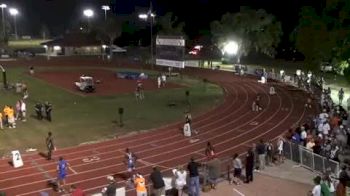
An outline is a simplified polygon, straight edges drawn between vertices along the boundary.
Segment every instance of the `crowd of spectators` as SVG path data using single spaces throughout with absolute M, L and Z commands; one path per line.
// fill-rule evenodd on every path
M 339 161 L 339 155 L 345 152 L 343 151 L 350 146 L 350 130 L 348 127 L 348 114 L 346 110 L 342 107 L 340 105 L 336 105 L 332 100 L 330 96 L 332 91 L 328 88 L 323 90 L 320 97 L 321 112 L 308 120 L 307 122 L 299 126 L 295 129 L 290 129 L 285 137 L 292 142 L 304 146 L 308 150 L 332 160 Z

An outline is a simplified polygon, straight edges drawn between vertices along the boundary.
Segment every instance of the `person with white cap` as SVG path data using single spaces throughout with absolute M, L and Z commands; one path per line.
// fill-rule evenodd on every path
M 116 196 L 116 191 L 117 187 L 116 182 L 113 176 L 107 176 L 108 183 L 107 187 L 106 187 L 102 189 L 102 193 L 107 196 Z

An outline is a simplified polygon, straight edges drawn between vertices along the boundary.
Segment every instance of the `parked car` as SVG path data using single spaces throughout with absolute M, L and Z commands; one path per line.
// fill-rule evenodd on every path
M 326 62 L 322 62 L 320 65 L 320 70 L 323 72 L 334 72 L 334 68 L 333 65 L 329 64 L 331 63 Z

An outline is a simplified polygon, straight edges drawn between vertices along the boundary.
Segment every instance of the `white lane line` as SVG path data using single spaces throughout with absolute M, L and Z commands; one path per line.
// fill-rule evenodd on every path
M 255 137 L 256 138 L 267 133 L 271 131 L 278 126 L 276 125 L 268 131 L 266 131 L 266 132 Z M 285 121 L 291 114 L 291 112 L 289 112 L 289 114 L 279 123 L 278 124 L 278 125 Z M 300 122 L 300 121 L 303 117 L 305 113 L 305 109 L 300 117 L 299 116 L 298 122 Z M 235 146 L 225 150 L 226 151 L 230 150 L 231 148 L 231 150 L 240 146 L 241 145 L 237 145 Z M 33 191 L 29 193 L 24 193 L 20 195 L 26 195 L 34 193 L 38 192 L 37 191 Z M 90 188 L 89 189 L 85 189 L 86 191 L 88 190 L 92 190 L 98 188 L 99 186 L 96 187 Z M 247 141 L 242 144 L 247 144 L 249 141 L 254 139 L 254 138 Z M 103 177 L 101 176 L 100 177 L 96 177 L 92 179 L 97 179 Z M 292 101 L 292 108 L 294 108 L 294 104 Z M 79 182 L 83 182 L 87 180 L 81 180 L 83 181 L 79 181 Z M 278 136 L 273 139 L 276 139 L 280 136 Z M 180 157 L 184 157 L 182 156 L 178 156 L 178 158 Z M 242 155 L 246 153 L 241 153 L 243 154 L 239 154 Z M 161 171 L 164 172 L 165 172 L 165 170 Z M 47 189 L 42 189 L 45 190 L 49 190 Z M 104 187 L 102 186 L 100 186 L 100 187 Z M 198 152 L 197 150 L 196 152 Z M 85 173 L 84 171 L 83 173 Z M 128 191 L 130 191 L 129 189 Z
M 244 194 L 239 191 L 235 188 L 233 188 L 233 191 L 240 195 L 241 196 L 246 196 Z
M 68 167 L 70 171 L 71 171 L 75 174 L 78 174 L 78 172 L 76 172 L 71 166 L 69 167 Z
M 272 130 L 278 126 L 288 118 L 291 114 L 291 112 L 289 112 L 287 116 L 280 122 L 272 128 L 265 132 L 253 138 L 252 138 L 242 144 L 245 144 L 254 139 L 259 137 L 260 136 L 264 135 Z M 239 147 L 241 145 L 237 145 L 237 146 L 232 147 L 223 151 L 224 152 L 230 150 L 230 149 Z M 300 121 L 304 115 L 305 111 L 304 109 L 303 114 L 303 116 L 302 114 L 298 121 Z M 21 194 L 21 195 L 25 195 L 38 191 L 32 191 L 34 192 L 26 193 Z M 268 121 L 279 112 L 276 112 L 271 118 L 266 121 Z M 294 105 L 292 101 L 292 108 L 294 108 Z M 90 172 L 96 169 L 91 169 L 93 170 L 89 170 Z M 96 177 L 92 179 L 99 178 L 101 177 Z M 176 158 L 182 157 L 184 156 L 179 156 Z M 86 181 L 87 180 L 83 180 L 79 182 Z M 82 173 L 85 173 L 89 171 L 86 171 Z M 280 105 L 279 107 L 281 107 L 281 102 Z M 95 188 L 91 188 L 89 189 L 93 189 Z M 235 138 L 238 137 L 237 135 Z M 224 142 L 219 142 L 222 143 Z M 10 187 L 13 188 L 15 187 Z M 256 129 L 255 127 L 254 129 Z M 229 130 L 228 132 L 230 132 Z M 250 130 L 249 132 L 251 132 Z M 244 135 L 243 133 L 242 135 Z M 159 163 L 161 163 L 160 161 Z M 111 167 L 110 165 L 109 167 Z M 106 166 L 105 168 L 107 168 Z M 88 188 L 87 190 L 89 190 Z M 281 98 L 280 99 L 281 101 Z

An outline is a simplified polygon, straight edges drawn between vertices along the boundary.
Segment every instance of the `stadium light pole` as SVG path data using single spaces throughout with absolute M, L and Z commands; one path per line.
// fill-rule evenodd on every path
M 150 19 L 150 31 L 151 47 L 150 46 L 151 53 L 151 62 L 152 70 L 154 65 L 153 48 L 153 27 L 155 14 L 152 11 L 152 2 L 150 2 L 150 8 L 148 12 L 147 13 L 143 13 L 139 14 L 138 18 L 139 17 L 142 20 L 148 21 L 146 20 Z
M 106 5 L 102 5 L 102 10 L 104 10 L 105 20 L 107 20 L 107 11 L 109 11 L 110 10 L 110 6 Z
M 14 22 L 15 32 L 15 37 L 17 41 L 18 38 L 17 29 L 16 18 L 19 12 L 18 11 L 16 8 L 10 8 L 9 10 L 10 16 L 11 14 L 14 18 Z
M 90 27 L 90 18 L 92 18 L 94 14 L 94 11 L 91 9 L 85 9 L 83 12 L 84 16 L 86 16 L 88 21 L 88 29 L 91 30 Z
M 239 50 L 239 46 L 237 42 L 233 41 L 229 41 L 223 44 L 223 48 L 222 53 L 225 55 L 226 54 L 230 56 L 237 55 Z M 237 57 L 237 62 L 240 63 L 240 59 L 238 58 Z
M 3 38 L 5 41 L 6 37 L 6 32 L 5 28 L 7 28 L 5 26 L 4 9 L 8 7 L 7 6 L 6 4 L 0 4 L 0 6 L 2 13 L 2 19 L 3 33 Z

